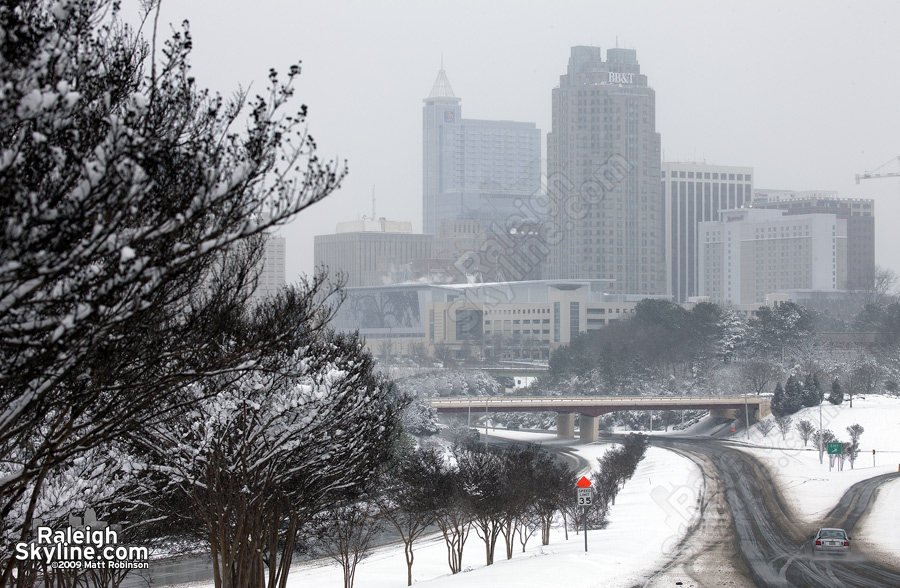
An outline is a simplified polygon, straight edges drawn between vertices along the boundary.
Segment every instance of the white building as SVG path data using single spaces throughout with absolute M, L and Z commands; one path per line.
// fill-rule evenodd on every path
M 730 305 L 765 304 L 767 294 L 789 290 L 837 291 L 846 281 L 847 267 L 847 221 L 830 214 L 786 215 L 784 211 L 763 209 L 733 209 L 719 211 L 719 220 L 700 223 L 698 234 L 699 272 L 699 295 L 708 296 L 711 302 Z
M 286 241 L 284 237 L 268 233 L 265 238 L 265 254 L 262 260 L 257 286 L 253 294 L 253 298 L 258 301 L 264 298 L 275 294 L 286 284 L 285 271 L 285 257 Z
M 408 355 L 414 344 L 422 344 L 432 353 L 436 347 L 445 347 L 459 357 L 491 357 L 499 359 L 548 359 L 550 351 L 569 343 L 581 332 L 599 329 L 631 317 L 642 296 L 627 296 L 610 293 L 612 282 L 608 280 L 537 280 L 525 281 L 448 285 L 406 284 L 344 289 L 346 298 L 337 310 L 332 326 L 339 331 L 360 332 L 370 350 L 377 354 L 383 349 L 392 349 L 391 354 Z
M 752 207 L 759 208 L 782 209 L 788 214 L 810 214 L 815 213 L 834 214 L 837 218 L 847 220 L 847 281 L 845 285 L 838 284 L 839 288 L 850 290 L 869 290 L 875 282 L 875 202 L 871 199 L 839 198 L 836 191 L 817 190 L 813 191 L 763 190 L 756 188 L 754 192 Z
M 667 266 L 667 292 L 678 302 L 684 302 L 698 294 L 697 235 L 699 223 L 718 220 L 719 210 L 740 208 L 750 203 L 753 192 L 753 167 L 709 165 L 705 163 L 689 162 L 662 162 L 661 177 L 665 211 L 665 242 Z

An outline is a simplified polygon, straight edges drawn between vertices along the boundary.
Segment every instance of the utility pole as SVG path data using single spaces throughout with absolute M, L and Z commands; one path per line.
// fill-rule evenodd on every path
M 747 395 L 745 392 L 744 396 L 745 402 L 745 417 L 746 437 L 748 441 L 750 437 L 749 432 L 749 417 L 748 404 Z
M 488 442 L 487 438 L 488 434 L 488 404 L 489 398 L 486 397 L 485 402 L 485 438 L 484 442 L 485 446 L 485 450 L 487 453 Z

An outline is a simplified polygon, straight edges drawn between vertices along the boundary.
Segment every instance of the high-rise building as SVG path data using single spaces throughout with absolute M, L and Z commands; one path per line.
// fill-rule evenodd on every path
M 757 208 L 784 209 L 788 215 L 819 213 L 833 214 L 847 222 L 847 275 L 845 284 L 838 284 L 839 289 L 854 290 L 867 290 L 873 287 L 875 279 L 875 238 L 874 217 L 875 205 L 872 199 L 839 199 L 837 191 L 812 191 L 762 190 L 756 189 L 754 193 L 752 207 Z
M 718 220 L 699 223 L 699 295 L 708 296 L 711 302 L 731 305 L 764 304 L 769 293 L 799 290 L 827 292 L 839 291 L 847 276 L 847 221 L 830 214 L 811 214 L 789 215 L 782 210 L 744 209 L 720 210 Z
M 661 178 L 665 205 L 665 241 L 667 264 L 667 290 L 677 302 L 686 302 L 689 297 L 698 296 L 698 271 L 697 232 L 699 222 L 718 220 L 718 210 L 740 208 L 751 203 L 753 169 L 749 167 L 723 166 L 693 163 L 662 162 Z
M 314 236 L 314 259 L 317 267 L 323 266 L 328 268 L 331 274 L 342 273 L 348 287 L 375 286 L 403 281 L 399 274 L 407 264 L 417 260 L 426 260 L 432 258 L 433 235 L 412 233 L 412 223 L 407 221 L 390 221 L 383 218 L 376 220 L 363 220 L 338 223 L 335 234 Z
M 265 253 L 260 262 L 259 273 L 253 298 L 257 303 L 267 297 L 275 295 L 286 283 L 285 270 L 286 238 L 269 232 L 265 237 Z
M 551 278 L 612 279 L 611 289 L 620 294 L 660 295 L 666 294 L 665 234 L 665 214 L 660 186 L 660 136 L 655 129 L 655 95 L 640 67 L 633 49 L 608 48 L 604 62 L 600 47 L 572 46 L 566 74 L 560 76 L 560 85 L 552 90 L 552 131 L 547 135 L 548 157 L 548 193 L 553 203 L 553 231 L 548 231 L 555 247 L 545 274 Z
M 429 96 L 424 99 L 423 116 L 423 233 L 436 235 L 443 220 L 476 219 L 488 230 L 493 222 L 503 229 L 508 219 L 517 216 L 516 201 L 531 196 L 540 190 L 541 157 L 540 132 L 534 123 L 503 121 L 463 119 L 461 115 L 461 99 L 454 95 L 445 71 L 441 68 Z

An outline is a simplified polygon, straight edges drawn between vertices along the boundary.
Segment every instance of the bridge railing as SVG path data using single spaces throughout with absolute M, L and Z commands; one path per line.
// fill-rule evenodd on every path
M 497 405 L 529 404 L 534 405 L 559 404 L 637 404 L 686 403 L 726 404 L 742 403 L 761 404 L 771 399 L 752 395 L 742 396 L 667 396 L 649 397 L 645 396 L 631 397 L 616 396 L 602 397 L 459 397 L 439 397 L 426 399 L 434 404 L 459 405 L 471 405 L 475 406 L 488 404 Z

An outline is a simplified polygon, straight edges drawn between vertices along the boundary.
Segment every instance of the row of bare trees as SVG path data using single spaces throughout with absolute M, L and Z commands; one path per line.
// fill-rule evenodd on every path
M 622 438 L 621 446 L 606 451 L 598 460 L 599 468 L 594 472 L 592 485 L 593 495 L 591 509 L 587 513 L 589 526 L 596 528 L 601 528 L 605 525 L 608 512 L 610 507 L 615 505 L 615 500 L 619 492 L 633 475 L 639 463 L 643 459 L 649 444 L 649 438 L 645 435 L 638 433 L 631 433 Z
M 330 557 L 343 569 L 344 588 L 353 588 L 357 565 L 370 554 L 378 537 L 387 532 L 399 537 L 403 543 L 408 585 L 412 585 L 416 543 L 424 534 L 439 530 L 446 548 L 448 567 L 454 575 L 462 571 L 465 546 L 473 532 L 484 543 L 486 566 L 494 562 L 498 545 L 502 539 L 507 559 L 511 559 L 518 546 L 524 552 L 529 541 L 540 530 L 541 544 L 548 545 L 552 526 L 560 514 L 568 537 L 568 523 L 577 528 L 583 514 L 575 504 L 573 493 L 575 475 L 564 464 L 534 445 L 512 445 L 498 449 L 465 442 L 449 448 L 419 447 L 392 461 L 377 479 L 372 479 L 367 491 L 353 498 L 337 498 L 332 506 L 319 512 L 305 530 L 301 548 Z M 595 506 L 587 513 L 590 528 L 602 528 L 608 511 L 620 489 L 633 474 L 647 447 L 647 436 L 632 433 L 624 438 L 622 446 L 608 451 L 598 460 L 600 468 L 594 478 Z
M 427 530 L 436 526 L 442 534 L 446 544 L 448 566 L 453 574 L 461 571 L 464 548 L 472 530 L 484 542 L 486 566 L 493 564 L 498 540 L 504 538 L 506 559 L 512 558 L 517 542 L 523 551 L 529 539 L 540 529 L 542 544 L 549 544 L 551 526 L 555 516 L 567 503 L 573 501 L 574 475 L 566 466 L 534 445 L 512 445 L 502 449 L 486 448 L 479 444 L 455 445 L 448 456 L 433 448 L 419 448 L 388 473 L 388 482 L 376 502 L 382 515 L 404 542 L 408 585 L 413 583 L 414 543 Z
M 805 447 L 810 440 L 818 450 L 821 464 L 826 453 L 827 443 L 840 441 L 831 429 L 817 429 L 810 421 L 803 419 L 796 424 L 796 429 Z M 845 461 L 849 461 L 852 470 L 860 450 L 859 441 L 864 429 L 860 424 L 854 424 L 845 428 L 850 438 L 849 442 L 841 441 L 841 454 L 828 454 L 832 466 L 836 461 L 842 470 Z M 791 421 L 790 417 L 782 417 L 779 421 L 779 429 L 785 421 L 788 426 Z

